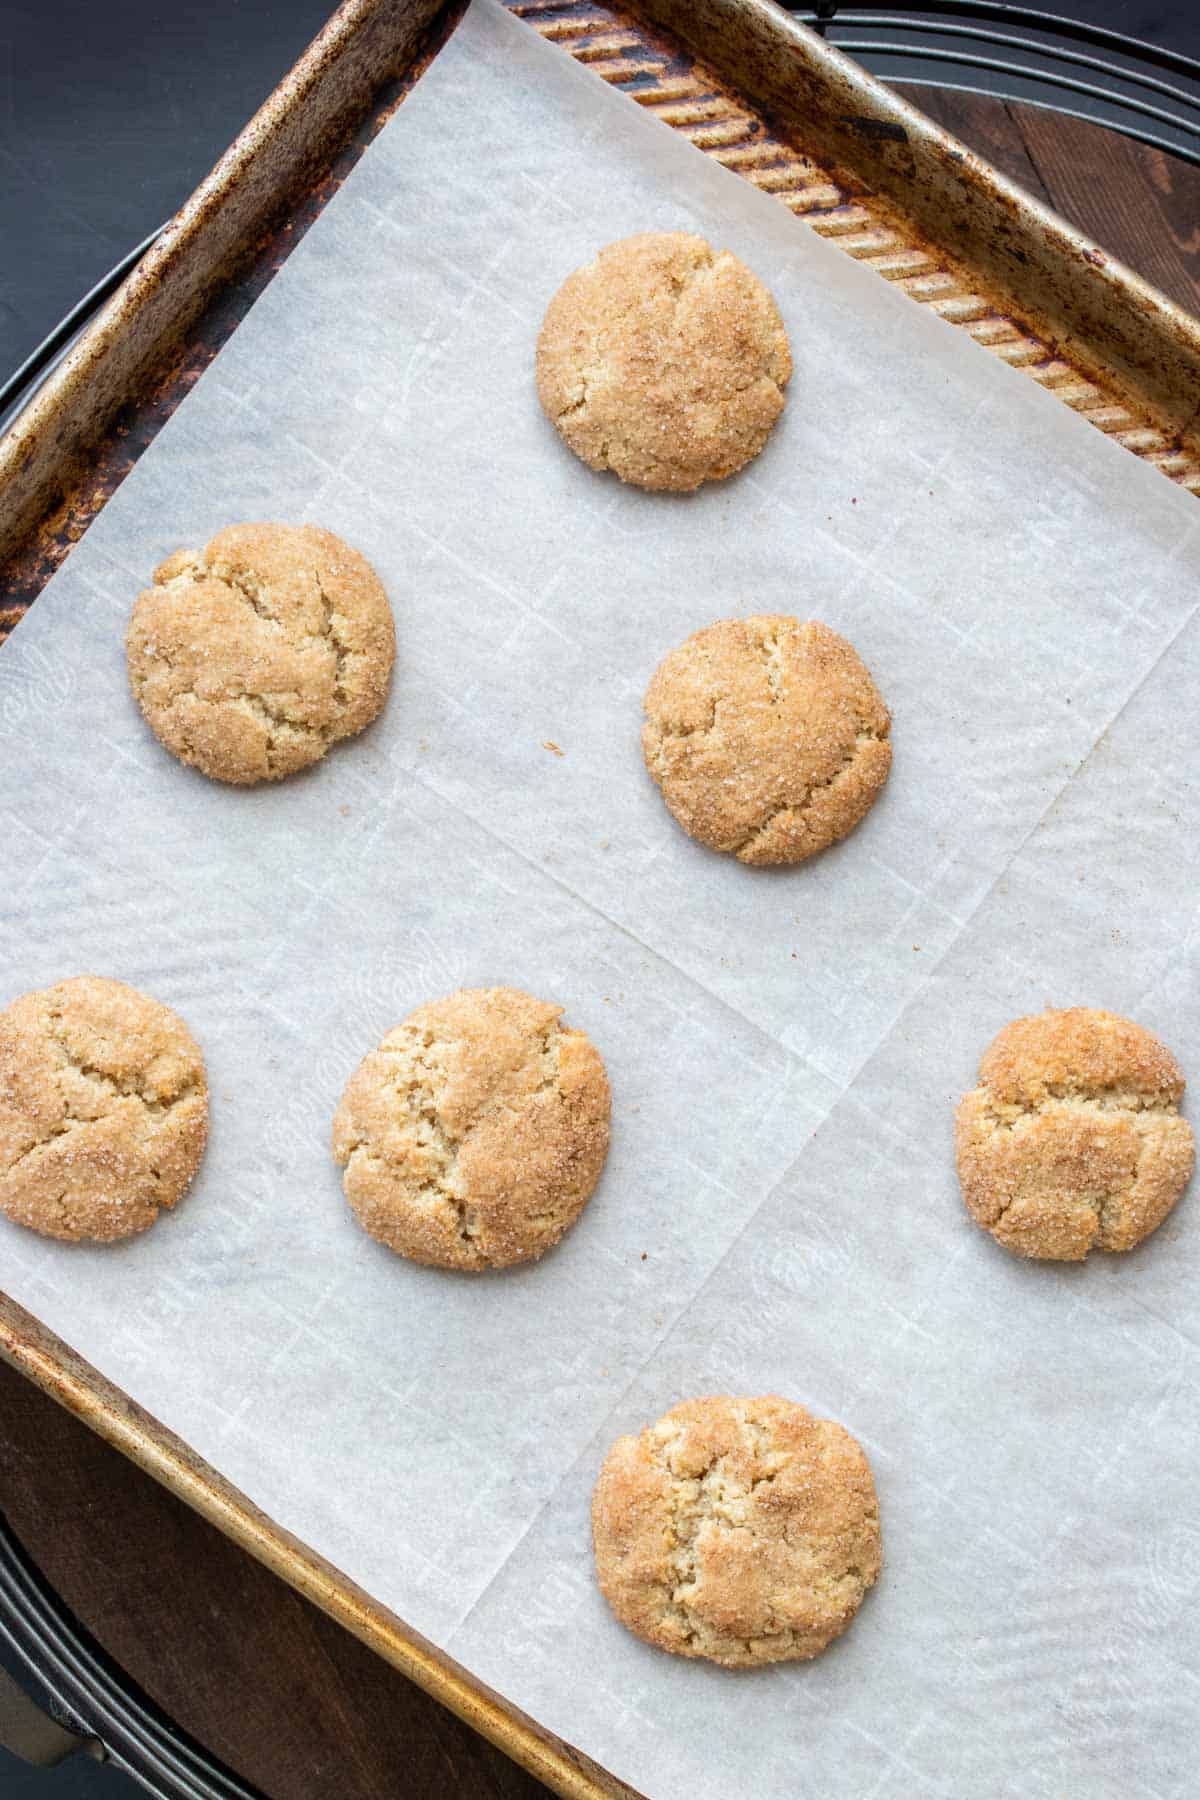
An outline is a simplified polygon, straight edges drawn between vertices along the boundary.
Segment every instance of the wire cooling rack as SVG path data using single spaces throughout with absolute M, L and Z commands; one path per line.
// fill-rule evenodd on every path
M 228 1770 L 144 1695 L 76 1620 L 32 1562 L 0 1514 L 0 1640 L 7 1652 L 6 1660 L 53 1719 L 79 1738 L 81 1750 L 113 1762 L 135 1778 L 144 1790 L 165 1800 L 265 1800 L 262 1795 Z
M 783 1 L 789 12 L 883 79 L 983 92 L 1073 114 L 1200 164 L 1200 62 L 1180 51 L 1043 11 L 977 0 L 938 0 L 937 4 L 913 6 L 881 0 L 871 6 L 844 5 L 828 0 L 809 6 Z

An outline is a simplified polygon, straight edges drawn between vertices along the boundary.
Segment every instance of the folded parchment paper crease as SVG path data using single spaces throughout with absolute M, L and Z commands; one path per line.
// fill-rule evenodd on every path
M 519 1705 L 655 1799 L 1184 1796 L 1195 1776 L 1200 1540 L 1195 1511 L 1200 1200 L 1195 1194 L 1138 1254 L 1066 1269 L 1016 1263 L 968 1222 L 952 1171 L 951 1107 L 996 1028 L 1045 1002 L 1109 1005 L 1158 1030 L 1200 1084 L 1195 802 L 1200 514 L 1195 502 L 486 1 L 480 1 L 0 654 L 1 809 L 3 998 L 85 969 L 122 976 L 181 1010 L 210 1059 L 214 1129 L 201 1177 L 177 1214 L 125 1248 L 89 1250 L 0 1230 L 2 1285 L 300 1537 Z M 701 1391 L 779 1391 L 841 1420 L 868 1444 L 880 1486 L 888 1567 L 849 1635 L 815 1664 L 738 1677 L 651 1652 L 611 1620 L 591 1581 L 587 1496 L 608 1439 Z M 346 1209 L 327 1145 L 333 1105 L 358 1058 L 415 1003 L 460 984 L 511 982 L 560 1001 L 605 1053 L 616 1097 L 611 1163 L 582 1221 L 541 1265 L 494 1278 L 454 1278 L 408 1265 L 368 1241 Z M 150 738 L 127 691 L 121 636 L 134 595 L 160 557 L 236 519 L 317 519 L 364 549 L 393 596 L 401 650 L 385 717 L 300 779 L 240 793 L 187 772 Z M 739 478 L 686 499 L 627 491 L 574 460 L 537 410 L 531 355 L 545 300 L 602 243 L 634 230 L 685 227 L 737 251 L 774 289 L 796 354 L 790 405 L 766 452 Z M 856 643 L 894 712 L 895 770 L 881 803 L 845 845 L 794 872 L 751 871 L 697 848 L 674 826 L 640 764 L 640 693 L 664 650 L 710 619 L 757 609 L 820 616 Z

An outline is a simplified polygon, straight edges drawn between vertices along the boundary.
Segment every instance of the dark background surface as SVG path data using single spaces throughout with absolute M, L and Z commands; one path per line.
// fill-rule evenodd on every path
M 326 19 L 331 0 L 11 0 L 0 0 L 0 381 L 17 366 L 90 286 L 179 206 Z M 1101 134 L 1073 126 L 1056 138 L 1059 121 L 1010 109 L 985 115 L 958 98 L 916 94 L 916 101 L 1101 239 L 1194 309 L 1200 268 L 1200 187 L 1161 182 L 1142 193 L 1096 150 Z M 90 1506 L 115 1519 L 118 1492 L 146 1481 L 100 1445 L 78 1447 L 69 1421 L 37 1412 L 51 1405 L 39 1396 L 17 1399 L 16 1377 L 0 1370 L 4 1448 L 10 1454 L 22 1431 L 75 1487 L 55 1500 L 69 1510 L 72 1539 L 101 1549 L 105 1534 Z M 400 1795 L 528 1795 L 535 1786 L 442 1715 L 437 1747 L 408 1766 L 392 1747 L 387 1791 Z M 1200 57 L 1200 0 L 1058 0 L 1074 16 Z M 128 1800 L 138 1789 L 116 1771 L 77 1758 L 53 1772 L 29 1771 L 0 1751 L 0 1800 Z M 157 1490 L 145 1500 L 145 1529 L 159 1531 L 162 1577 L 193 1544 L 194 1521 Z M 338 1697 L 331 1657 L 344 1661 L 327 1622 L 297 1609 L 291 1634 L 308 1645 L 313 1689 Z M 232 1562 L 222 1574 L 232 1598 L 229 1613 L 252 1619 L 270 1604 L 256 1572 Z M 109 1624 L 136 1610 L 116 1545 L 110 1545 Z M 8 1508 L 23 1480 L 28 1518 L 36 1483 L 32 1460 L 24 1476 L 0 1467 L 0 1507 Z M 238 1681 L 233 1637 L 207 1675 L 216 1688 Z M 161 1618 L 162 1632 L 187 1633 L 186 1622 L 150 1594 L 140 1596 Z M 359 1693 L 385 1677 L 370 1657 L 354 1668 L 352 1684 Z M 1135 221 L 1123 216 L 1132 206 L 1143 219 L 1144 255 L 1133 254 Z M 58 1570 L 45 1543 L 42 1564 L 69 1590 L 67 1563 Z M 380 1686 L 377 1716 L 395 1716 L 397 1700 Z M 338 1793 L 337 1762 L 331 1757 L 329 1795 Z M 158 1645 L 159 1666 L 172 1660 L 166 1638 Z M 213 1545 L 213 1568 L 226 1553 Z M 177 1680 L 191 1679 L 181 1660 Z M 245 1708 L 256 1704 L 243 1684 Z M 183 1684 L 173 1698 L 182 1712 Z
M 11 372 L 88 289 L 129 250 L 174 213 L 332 13 L 330 0 L 84 0 L 0 0 L 0 380 Z
M 117 1769 L 75 1756 L 54 1770 L 32 1769 L 0 1749 L 0 1793 L 4 1800 L 138 1800 L 145 1800 L 144 1791 Z

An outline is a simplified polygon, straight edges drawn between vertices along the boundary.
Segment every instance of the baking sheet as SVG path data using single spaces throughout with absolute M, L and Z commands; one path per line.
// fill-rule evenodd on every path
M 656 1800 L 775 1796 L 1175 1796 L 1188 1791 L 1197 1722 L 1196 1199 L 1133 1256 L 1069 1269 L 1016 1264 L 966 1221 L 952 1172 L 951 1107 L 1000 1024 L 1047 1001 L 1114 1006 L 1158 1029 L 1199 1079 L 1193 802 L 1200 515 L 1191 499 L 546 44 L 489 0 L 480 0 L 0 655 L 0 804 L 2 997 L 87 969 L 140 984 L 184 1013 L 209 1058 L 214 1128 L 201 1176 L 178 1213 L 123 1248 L 44 1243 L 0 1221 L 3 1286 L 291 1530 L 515 1702 Z M 780 1391 L 841 1420 L 869 1446 L 881 1493 L 888 1567 L 850 1634 L 815 1664 L 737 1676 L 655 1654 L 611 1621 L 591 1582 L 586 1499 L 606 1442 L 690 1393 Z M 369 1242 L 349 1217 L 327 1147 L 331 1110 L 357 1059 L 415 1003 L 462 983 L 511 982 L 560 1000 L 605 1053 L 616 1099 L 611 1162 L 583 1220 L 540 1266 L 472 1279 L 413 1268 Z M 317 519 L 364 549 L 392 594 L 401 648 L 392 700 L 374 728 L 281 787 L 236 793 L 181 768 L 150 739 L 128 694 L 120 636 L 134 595 L 159 557 L 238 518 Z M 777 294 L 797 358 L 790 405 L 765 454 L 741 477 L 690 498 L 638 494 L 589 472 L 558 444 L 532 393 L 532 343 L 548 296 L 601 242 L 643 228 L 694 228 L 745 257 Z M 663 651 L 712 618 L 757 609 L 821 616 L 857 644 L 895 713 L 895 773 L 878 806 L 845 845 L 796 871 L 752 871 L 698 849 L 675 828 L 640 765 L 640 693 Z

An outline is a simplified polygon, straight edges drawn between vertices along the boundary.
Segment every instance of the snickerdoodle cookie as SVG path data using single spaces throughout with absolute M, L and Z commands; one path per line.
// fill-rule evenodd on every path
M 1186 1083 L 1173 1056 L 1148 1030 L 1113 1013 L 1074 1007 L 1021 1018 L 1001 1030 L 981 1059 L 978 1086 L 960 1101 L 956 1121 L 957 1165 L 964 1198 L 973 1218 L 1009 1251 L 1031 1258 L 1080 1261 L 1092 1250 L 1129 1251 L 1155 1230 L 1175 1205 L 1191 1176 L 1194 1159 L 1193 1131 L 1178 1110 Z
M 662 1649 L 735 1667 L 813 1658 L 847 1628 L 882 1567 L 879 1510 L 870 1466 L 860 1444 L 837 1423 L 812 1417 L 802 1406 L 777 1397 L 741 1398 L 718 1396 L 686 1400 L 638 1435 L 619 1438 L 608 1452 L 596 1484 L 592 1508 L 593 1539 L 599 1587 L 618 1618 L 636 1634 Z
M 537 345 L 536 372 L 540 403 L 571 449 L 592 468 L 613 470 L 622 480 L 647 489 L 687 491 L 734 473 L 761 451 L 782 408 L 792 366 L 786 332 L 773 298 L 756 276 L 728 251 L 715 252 L 700 236 L 674 232 L 641 234 L 611 244 L 565 280 L 547 309 Z
M 796 864 L 847 835 L 871 808 L 891 767 L 890 715 L 854 647 L 823 624 L 776 614 L 719 621 L 697 632 L 665 657 L 647 688 L 642 742 L 646 765 L 679 825 L 700 842 L 749 864 Z
M 470 1271 L 536 1259 L 554 1244 L 578 1216 L 598 1181 L 609 1143 L 610 1091 L 602 1059 L 586 1035 L 560 1024 L 562 1009 L 513 988 L 465 989 L 417 1008 L 368 1055 L 350 1079 L 334 1118 L 333 1147 L 347 1198 L 368 1233 L 414 1261 Z
M 207 1136 L 207 1081 L 202 1053 L 182 1020 L 166 1006 L 119 981 L 85 975 L 21 996 L 0 1013 L 0 1209 L 18 1223 L 58 1239 L 108 1241 L 141 1232 L 180 1198 L 197 1169 Z
M 386 697 L 395 651 L 394 623 L 386 594 L 367 560 L 330 532 L 315 526 L 262 523 L 233 526 L 218 533 L 202 551 L 180 550 L 161 564 L 134 606 L 125 639 L 130 682 L 143 714 L 163 746 L 213 779 L 241 785 L 277 779 L 319 760 L 333 742 L 358 733 L 378 715 Z

